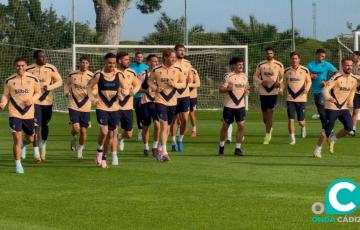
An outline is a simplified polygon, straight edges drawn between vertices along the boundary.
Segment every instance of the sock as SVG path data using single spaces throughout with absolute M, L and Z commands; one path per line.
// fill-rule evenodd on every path
M 115 150 L 113 153 L 112 151 L 112 156 L 115 157 L 117 157 L 117 152 Z
M 98 150 L 102 151 L 103 149 L 103 145 L 98 145 Z
M 172 143 L 175 144 L 176 144 L 176 136 L 172 136 Z
M 164 144 L 163 143 L 162 148 L 164 154 L 168 154 L 167 151 L 166 144 Z
M 265 139 L 269 139 L 270 135 L 270 133 L 266 133 L 265 135 Z
M 122 141 L 124 139 L 122 134 L 119 134 L 118 137 L 118 141 Z
M 196 132 L 197 130 L 196 131 L 196 126 L 193 126 L 192 131 Z
M 154 141 L 153 144 L 153 148 L 157 148 L 158 146 L 158 141 Z
M 15 160 L 16 167 L 21 166 L 21 160 Z
M 241 147 L 241 143 L 236 143 L 236 149 L 240 149 Z
M 79 145 L 78 149 L 79 150 L 77 151 L 82 153 L 84 148 L 84 145 Z
M 292 133 L 291 132 L 290 137 L 292 140 L 295 140 L 295 135 L 296 134 Z
M 353 130 L 356 131 L 356 126 L 353 126 Z
M 336 135 L 331 135 L 329 138 L 330 141 L 335 142 L 337 139 Z
M 144 150 L 149 150 L 149 146 L 147 142 L 145 145 L 144 143 Z
M 224 147 L 225 145 L 225 141 L 220 141 L 220 147 Z
M 322 148 L 322 146 L 316 146 L 315 151 L 316 152 L 321 152 Z
M 231 140 L 232 138 L 232 132 L 233 128 L 232 125 L 233 124 L 229 125 L 227 132 L 227 140 Z
M 178 126 L 177 128 L 176 135 L 179 136 L 180 136 L 180 127 Z
M 36 147 L 34 147 L 34 156 L 39 156 L 40 155 L 40 151 L 38 146 Z
M 184 135 L 180 135 L 178 139 L 179 142 L 182 142 L 183 140 Z
M 46 144 L 47 140 L 42 140 L 40 146 L 40 148 L 43 148 Z

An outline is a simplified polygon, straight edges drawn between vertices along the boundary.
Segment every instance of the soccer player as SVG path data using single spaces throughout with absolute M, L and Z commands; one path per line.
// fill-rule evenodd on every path
M 47 57 L 44 50 L 36 50 L 33 55 L 36 63 L 28 66 L 27 71 L 39 78 L 41 89 L 41 95 L 35 103 L 35 138 L 34 143 L 35 161 L 39 163 L 42 161 L 45 161 L 46 155 L 46 145 L 49 133 L 49 124 L 52 118 L 53 92 L 56 89 L 62 87 L 62 79 L 56 67 L 48 63 L 47 62 Z M 40 132 L 41 134 L 41 144 L 39 142 Z M 22 151 L 26 154 L 26 148 Z
M 16 73 L 12 75 L 6 80 L 0 106 L 0 110 L 3 110 L 9 101 L 8 111 L 9 109 L 9 123 L 14 142 L 13 145 L 13 154 L 15 159 L 16 173 L 25 173 L 21 163 L 21 153 L 22 145 L 25 146 L 34 141 L 34 103 L 40 95 L 40 84 L 38 78 L 26 71 L 27 64 L 24 58 L 19 58 L 14 61 Z M 22 129 L 26 135 L 23 141 L 22 139 Z
M 290 136 L 290 144 L 293 145 L 296 143 L 295 134 L 295 124 L 294 120 L 296 115 L 299 124 L 301 128 L 301 137 L 304 138 L 306 137 L 305 119 L 305 112 L 307 97 L 309 91 L 311 86 L 311 79 L 309 70 L 305 67 L 300 64 L 300 55 L 296 52 L 292 52 L 290 55 L 291 66 L 285 70 L 284 78 L 283 80 L 282 91 L 287 90 L 287 102 L 288 124 L 288 128 Z
M 360 80 L 358 80 L 357 85 L 357 89 L 354 98 L 353 112 L 352 116 L 353 122 L 353 130 L 351 133 L 351 135 L 355 135 L 356 130 L 359 116 L 360 106 Z M 353 58 L 353 64 L 352 73 L 360 77 L 360 51 L 354 51 Z
M 325 60 L 326 55 L 326 51 L 320 48 L 316 50 L 316 60 L 312 61 L 307 64 L 307 68 L 309 69 L 311 75 L 312 81 L 312 91 L 314 96 L 314 100 L 320 119 L 320 120 L 324 129 L 325 115 L 325 111 L 324 102 L 325 102 L 322 91 L 323 91 L 323 87 L 326 85 L 326 81 L 330 80 L 329 79 L 329 74 L 333 74 L 337 72 L 337 69 L 329 62 Z
M 224 82 L 219 88 L 219 92 L 225 95 L 224 101 L 223 116 L 223 124 L 220 133 L 220 143 L 218 155 L 223 156 L 224 154 L 225 142 L 227 135 L 227 130 L 230 124 L 232 124 L 235 120 L 237 124 L 236 145 L 234 153 L 235 156 L 244 156 L 245 154 L 241 149 L 241 145 L 243 140 L 245 124 L 245 97 L 248 93 L 250 88 L 249 86 L 248 79 L 244 72 L 244 60 L 237 57 L 233 57 L 229 62 L 232 71 L 224 77 Z
M 178 89 L 182 89 L 186 88 L 186 83 L 182 81 L 183 75 L 182 70 L 176 63 L 176 52 L 172 49 L 165 49 L 162 54 L 163 58 L 163 64 L 155 68 L 151 74 L 150 82 L 149 80 L 148 83 L 152 90 L 156 92 L 155 96 L 156 112 L 160 122 L 160 144 L 161 144 L 158 148 L 158 152 L 157 156 L 158 160 L 163 161 L 169 161 L 170 159 L 166 147 L 167 140 L 169 133 L 169 127 L 172 123 L 174 119 L 176 112 L 177 98 L 176 93 Z
M 197 90 L 200 86 L 200 78 L 198 73 L 196 69 L 194 68 L 191 69 L 191 70 L 193 74 L 193 81 L 189 83 L 190 97 L 190 118 L 192 127 L 192 131 L 191 135 L 192 137 L 196 137 L 197 135 L 196 120 L 196 116 L 195 112 L 197 105 L 197 94 L 198 96 Z
M 107 168 L 107 163 L 106 158 L 109 148 L 112 153 L 112 165 L 118 165 L 117 151 L 116 153 L 117 145 L 118 126 L 119 120 L 119 110 L 118 95 L 121 87 L 120 78 L 122 77 L 120 72 L 116 69 L 116 55 L 112 53 L 107 53 L 104 57 L 105 64 L 103 69 L 95 73 L 94 76 L 88 85 L 87 90 L 89 98 L 96 106 L 96 114 L 100 129 L 98 140 L 98 144 L 96 160 L 97 165 L 104 169 Z M 97 84 L 97 97 L 93 93 L 93 87 Z
M 142 52 L 136 52 L 135 55 L 135 63 L 131 63 L 129 67 L 130 69 L 134 70 L 136 74 L 140 84 L 143 82 L 149 69 L 149 67 L 147 64 L 143 63 L 144 59 L 144 53 Z M 138 130 L 138 141 L 142 141 L 142 129 L 141 116 L 142 118 L 141 111 L 141 104 L 142 92 L 137 92 L 134 96 L 134 105 Z
M 259 89 L 261 107 L 263 119 L 265 126 L 265 136 L 263 144 L 269 144 L 271 140 L 272 136 L 272 129 L 273 111 L 276 105 L 278 96 L 281 90 L 281 85 L 284 72 L 284 68 L 282 63 L 274 59 L 274 49 L 270 47 L 265 49 L 266 55 L 266 60 L 259 63 L 254 74 L 253 79 L 257 84 Z
M 189 83 L 193 81 L 192 70 L 191 72 L 192 66 L 190 61 L 186 60 L 185 57 L 186 50 L 184 45 L 177 44 L 174 49 L 176 52 L 177 60 L 176 64 L 182 71 L 183 76 L 180 81 L 186 84 L 186 87 L 183 89 L 178 89 L 177 94 L 176 117 L 173 121 L 170 129 L 172 136 L 172 151 L 177 151 L 182 152 L 184 151 L 183 138 L 187 130 L 188 119 L 189 115 L 190 107 L 190 96 Z M 180 127 L 180 135 L 176 139 L 176 133 L 178 124 Z
M 83 156 L 83 150 L 86 142 L 87 136 L 87 129 L 89 126 L 90 118 L 91 102 L 88 95 L 87 90 L 87 86 L 90 81 L 93 77 L 93 73 L 89 71 L 89 67 L 90 63 L 88 57 L 82 56 L 79 61 L 79 69 L 74 71 L 69 74 L 65 82 L 64 87 L 64 95 L 69 98 L 68 105 L 69 114 L 71 125 L 72 123 L 70 148 L 72 151 L 76 151 L 77 157 L 80 160 Z M 79 141 L 79 145 L 77 148 L 77 137 L 80 133 Z M 96 84 L 93 90 L 95 95 L 96 89 Z
M 324 131 L 320 135 L 317 145 L 313 154 L 313 156 L 317 158 L 321 158 L 321 153 L 322 147 L 327 138 L 329 142 L 329 149 L 330 153 L 334 153 L 334 145 L 337 140 L 349 134 L 353 126 L 352 122 L 352 118 L 349 110 L 353 105 L 353 101 L 358 79 L 352 73 L 352 67 L 353 63 L 352 59 L 348 58 L 344 58 L 342 61 L 342 73 L 336 73 L 327 83 L 323 90 L 323 93 L 325 101 L 325 114 Z M 337 119 L 342 123 L 344 128 L 334 135 L 335 134 L 331 134 Z
M 119 109 L 121 128 L 125 131 L 121 134 L 119 134 L 118 138 L 119 150 L 124 152 L 124 140 L 132 137 L 133 121 L 134 98 L 133 97 L 139 90 L 141 85 L 138 80 L 136 74 L 133 70 L 129 68 L 130 61 L 128 53 L 124 52 L 119 52 L 116 56 L 117 60 L 118 70 L 120 71 L 121 75 L 120 81 L 122 82 L 121 84 L 123 87 L 119 95 L 119 103 L 120 107 Z
M 149 72 L 148 70 L 146 76 L 142 84 L 140 90 L 142 94 L 141 103 L 141 112 L 142 116 L 141 120 L 143 127 L 142 133 L 142 137 L 144 145 L 144 156 L 147 157 L 149 156 L 149 128 L 151 124 L 152 120 L 154 125 L 153 136 L 153 140 L 152 153 L 153 157 L 156 157 L 156 151 L 158 147 L 159 135 L 160 126 L 159 119 L 156 113 L 156 109 L 154 101 L 155 101 L 155 93 L 149 86 L 150 75 L 153 70 L 158 64 L 158 57 L 154 54 L 150 54 L 147 58 L 147 63 L 149 67 Z

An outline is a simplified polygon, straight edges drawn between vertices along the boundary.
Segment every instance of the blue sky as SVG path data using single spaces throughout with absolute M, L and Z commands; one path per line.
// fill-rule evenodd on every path
M 189 25 L 201 24 L 205 26 L 206 31 L 216 32 L 217 31 L 225 31 L 227 27 L 231 26 L 230 16 L 236 15 L 248 20 L 249 15 L 255 15 L 260 22 L 275 24 L 281 31 L 290 28 L 291 24 L 290 19 L 290 0 L 224 0 L 220 1 L 216 0 L 188 0 Z M 349 33 L 345 23 L 349 21 L 356 25 L 360 24 L 360 0 L 295 0 L 295 26 L 300 32 L 302 36 L 312 37 L 312 1 L 317 2 L 317 35 L 318 39 L 325 40 L 342 33 Z M 139 40 L 148 33 L 153 31 L 153 26 L 159 16 L 159 12 L 148 15 L 143 15 L 136 9 L 135 4 L 136 0 L 133 0 L 129 10 L 126 13 L 124 19 L 121 38 L 123 40 Z M 95 25 L 95 14 L 92 0 L 77 0 L 77 18 L 81 21 L 88 21 L 91 25 Z M 184 11 L 184 0 L 164 0 L 161 11 L 165 12 L 172 17 L 179 17 L 183 15 Z M 71 0 L 41 0 L 43 7 L 48 7 L 52 4 L 59 14 L 71 19 Z M 8 0 L 0 0 L 3 3 Z

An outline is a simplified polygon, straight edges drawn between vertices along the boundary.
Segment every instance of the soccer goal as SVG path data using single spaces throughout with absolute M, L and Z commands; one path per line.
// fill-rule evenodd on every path
M 218 88 L 223 79 L 225 73 L 229 72 L 229 67 L 228 63 L 230 58 L 234 56 L 238 56 L 244 58 L 245 62 L 245 71 L 248 75 L 248 45 L 234 45 L 230 46 L 214 45 L 209 46 L 193 45 L 189 46 L 186 46 L 188 59 L 191 61 L 193 66 L 199 73 L 201 81 L 201 86 L 198 92 L 198 109 L 205 110 L 216 110 L 222 108 L 223 96 L 218 93 Z M 91 64 L 91 70 L 95 71 L 102 68 L 103 64 L 103 56 L 109 52 L 116 52 L 120 51 L 128 52 L 131 60 L 134 60 L 135 52 L 143 52 L 145 57 L 149 54 L 155 54 L 161 57 L 162 51 L 165 48 L 173 48 L 175 45 L 104 45 L 82 44 L 74 44 L 72 48 L 72 68 L 76 70 L 80 56 L 85 55 L 89 57 Z M 61 102 L 62 105 L 67 103 Z M 65 106 L 64 110 L 67 110 Z

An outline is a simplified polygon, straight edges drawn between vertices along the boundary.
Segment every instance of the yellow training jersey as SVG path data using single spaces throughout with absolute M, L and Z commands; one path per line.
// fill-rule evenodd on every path
M 173 106 L 177 105 L 177 97 L 176 93 L 178 89 L 183 89 L 186 87 L 186 83 L 181 80 L 183 76 L 182 69 L 175 65 L 168 67 L 162 64 L 154 69 L 151 74 L 151 78 L 148 82 L 149 86 L 156 92 L 155 97 L 155 103 L 159 103 L 168 106 Z M 163 91 L 157 91 L 160 87 Z
M 190 97 L 191 98 L 197 98 L 198 93 L 197 90 L 200 86 L 201 85 L 200 80 L 199 74 L 198 73 L 196 69 L 192 68 L 193 77 L 193 81 L 189 83 Z
M 9 112 L 9 117 L 14 117 L 22 119 L 34 119 L 34 104 L 38 99 L 40 95 L 40 86 L 39 81 L 37 77 L 31 74 L 26 72 L 22 77 L 16 74 L 11 75 L 6 81 L 4 87 L 4 92 L 2 98 L 1 103 L 3 107 L 9 102 L 8 108 Z M 27 101 L 31 105 L 25 105 Z
M 28 66 L 27 71 L 35 76 L 39 79 L 41 88 L 41 95 L 38 100 L 35 104 L 42 105 L 52 105 L 53 101 L 53 90 L 54 90 L 62 86 L 62 79 L 56 67 L 50 64 L 46 63 L 45 65 L 40 66 L 36 64 L 31 64 L 33 65 Z M 44 86 L 45 87 L 46 85 L 47 89 L 45 90 Z
M 119 70 L 121 74 L 120 76 L 121 88 L 119 92 L 119 100 L 120 110 L 131 110 L 134 108 L 133 105 L 133 95 L 134 95 L 139 91 L 140 87 L 139 81 L 135 72 L 135 71 L 129 68 L 127 68 L 123 71 Z
M 287 68 L 285 71 L 283 81 L 283 89 L 287 91 L 287 101 L 296 102 L 306 102 L 307 100 L 308 93 L 312 84 L 311 79 L 309 72 L 309 70 L 305 67 L 300 65 L 295 69 L 292 67 Z
M 182 89 L 178 89 L 177 92 L 177 97 L 179 98 L 190 97 L 189 83 L 193 81 L 192 66 L 190 61 L 183 58 L 182 59 L 178 59 L 175 65 L 182 69 L 182 76 L 180 81 L 186 83 L 186 87 Z
M 282 63 L 278 61 L 274 60 L 270 61 L 266 60 L 259 63 L 254 74 L 253 79 L 258 85 L 259 89 L 259 94 L 262 95 L 278 95 L 280 90 L 280 87 L 275 87 L 276 84 L 281 84 L 284 73 L 284 68 Z M 267 81 L 268 83 L 264 86 L 260 83 L 263 81 Z
M 224 101 L 224 106 L 229 108 L 233 108 L 236 109 L 245 107 L 245 97 L 248 91 L 249 84 L 248 83 L 248 78 L 244 73 L 240 73 L 238 74 L 233 72 L 229 72 L 231 73 L 226 74 L 224 78 L 223 87 L 227 87 L 231 85 L 232 85 L 232 91 L 230 91 L 225 94 Z

